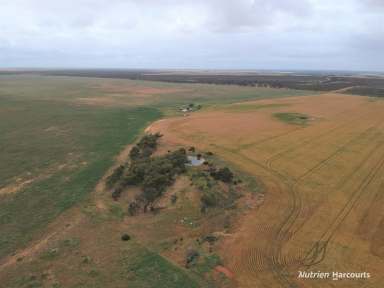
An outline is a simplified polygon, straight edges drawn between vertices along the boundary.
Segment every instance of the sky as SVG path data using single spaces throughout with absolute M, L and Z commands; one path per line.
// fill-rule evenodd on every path
M 24 67 L 37 68 L 107 68 L 228 69 L 325 70 L 384 71 L 384 0 L 109 0 L 0 0 L 0 68 Z

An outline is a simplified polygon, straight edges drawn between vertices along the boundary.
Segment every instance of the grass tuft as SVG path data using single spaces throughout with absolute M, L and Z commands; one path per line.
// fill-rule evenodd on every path
M 285 122 L 289 124 L 300 125 L 304 125 L 308 124 L 309 119 L 310 119 L 308 115 L 299 113 L 287 112 L 284 112 L 280 113 L 274 113 L 273 116 L 279 120 Z

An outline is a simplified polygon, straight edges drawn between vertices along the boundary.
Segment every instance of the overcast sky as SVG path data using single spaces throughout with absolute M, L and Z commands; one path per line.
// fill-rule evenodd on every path
M 262 69 L 353 70 L 384 71 L 384 0 L 0 0 L 0 67 L 51 67 L 136 68 L 192 68 L 215 69 Z

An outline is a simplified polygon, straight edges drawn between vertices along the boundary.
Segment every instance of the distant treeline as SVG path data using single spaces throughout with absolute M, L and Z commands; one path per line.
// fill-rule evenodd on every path
M 167 73 L 163 71 L 150 70 L 95 70 L 90 69 L 86 70 L 60 70 L 39 72 L 42 74 L 48 75 L 67 76 L 95 77 L 106 78 L 116 78 L 138 80 L 145 80 L 169 82 L 180 83 L 194 83 L 213 84 L 230 85 L 249 86 L 296 89 L 299 90 L 324 91 L 329 91 L 358 86 L 379 89 L 384 88 L 384 78 L 376 76 L 364 77 L 353 75 L 342 76 L 336 75 L 315 73 L 311 74 L 274 74 L 242 73 L 235 74 L 227 73 L 189 73 L 177 72 Z M 370 93 L 367 88 L 366 93 Z
M 287 88 L 291 89 L 317 91 L 329 91 L 343 89 L 351 87 L 359 87 L 350 90 L 355 94 L 373 96 L 381 96 L 384 88 L 384 77 L 376 76 L 362 76 L 351 73 L 340 74 L 336 73 L 288 73 L 262 74 L 254 72 L 233 73 L 229 72 L 224 73 L 216 72 L 205 73 L 194 72 L 188 73 L 181 71 L 147 70 L 106 69 L 105 69 L 70 69 L 66 70 L 23 71 L 4 71 L 0 74 L 10 74 L 31 73 L 43 75 L 56 76 L 65 76 L 88 77 L 125 79 L 158 81 L 180 83 L 197 83 L 210 84 L 233 85 L 257 87 Z

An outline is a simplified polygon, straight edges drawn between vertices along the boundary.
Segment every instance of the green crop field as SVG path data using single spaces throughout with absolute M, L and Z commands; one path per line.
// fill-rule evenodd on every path
M 122 107 L 94 107 L 74 105 L 65 101 L 68 92 L 70 98 L 76 91 L 81 91 L 82 87 L 75 80 L 72 86 L 56 81 L 49 87 L 42 87 L 41 83 L 30 80 L 21 85 L 17 80 L 13 83 L 2 79 L 0 94 L 0 143 L 1 147 L 0 162 L 0 191 L 7 192 L 7 188 L 15 193 L 0 194 L 0 256 L 3 256 L 26 244 L 39 230 L 63 211 L 79 201 L 90 192 L 108 167 L 112 164 L 113 157 L 128 143 L 132 142 L 141 130 L 152 121 L 160 117 L 160 112 L 154 108 Z M 24 181 L 31 184 L 23 185 Z

